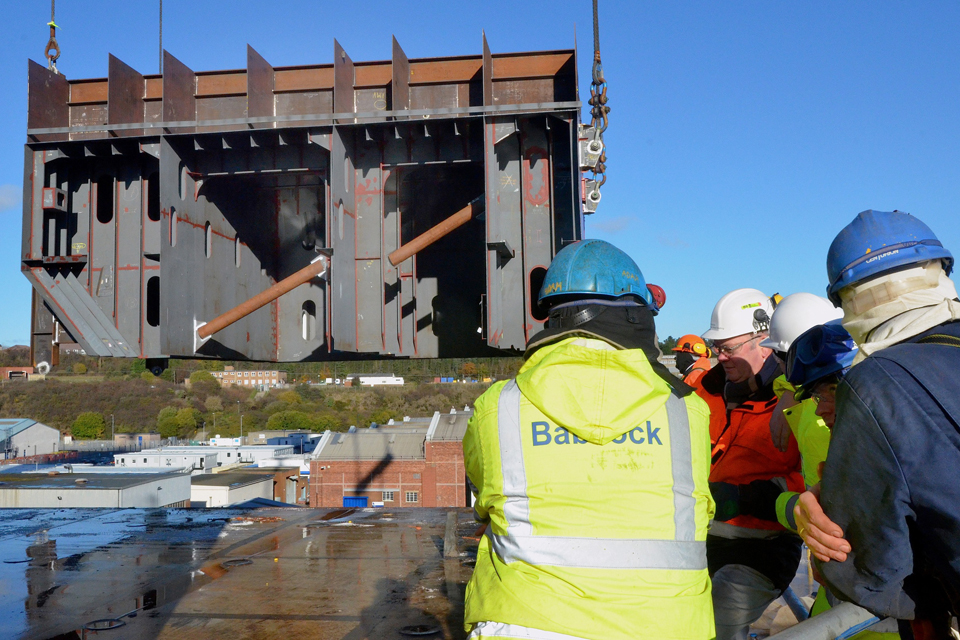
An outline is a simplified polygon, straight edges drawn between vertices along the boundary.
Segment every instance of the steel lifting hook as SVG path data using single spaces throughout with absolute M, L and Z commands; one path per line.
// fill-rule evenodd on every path
M 51 0 L 51 21 L 47 23 L 50 28 L 50 37 L 45 48 L 45 56 L 48 60 L 48 68 L 57 73 L 56 63 L 61 54 L 59 46 L 56 39 L 56 29 L 59 28 L 55 23 L 55 0 Z

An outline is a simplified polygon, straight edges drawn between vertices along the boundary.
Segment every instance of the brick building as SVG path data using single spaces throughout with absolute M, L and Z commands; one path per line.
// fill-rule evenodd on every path
M 210 373 L 218 380 L 222 387 L 234 385 L 238 386 L 257 387 L 262 389 L 276 387 L 286 384 L 287 374 L 283 371 L 267 370 L 245 371 L 237 371 L 231 366 L 226 366 L 223 371 L 214 371 Z
M 310 505 L 316 507 L 371 506 L 398 507 L 463 507 L 471 504 L 466 482 L 462 448 L 462 439 L 472 411 L 452 411 L 447 414 L 436 413 L 426 426 L 420 426 L 413 421 L 366 429 L 352 429 L 346 433 L 326 432 L 314 452 L 310 465 Z

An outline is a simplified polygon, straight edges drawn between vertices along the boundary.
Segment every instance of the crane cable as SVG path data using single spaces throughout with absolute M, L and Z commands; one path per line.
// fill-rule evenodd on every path
M 594 59 L 592 71 L 591 96 L 588 103 L 591 107 L 591 127 L 595 128 L 599 141 L 603 143 L 603 135 L 608 125 L 608 114 L 611 108 L 607 106 L 607 83 L 604 76 L 601 59 L 599 35 L 598 0 L 593 0 Z M 605 145 L 593 170 L 595 186 L 594 188 L 599 192 L 599 188 L 605 183 L 606 160 Z
M 59 46 L 56 39 L 56 30 L 58 27 L 55 23 L 55 0 L 51 0 L 51 21 L 47 23 L 50 28 L 50 37 L 45 48 L 45 56 L 48 61 L 48 68 L 55 73 L 59 73 L 56 66 L 56 63 L 61 54 Z

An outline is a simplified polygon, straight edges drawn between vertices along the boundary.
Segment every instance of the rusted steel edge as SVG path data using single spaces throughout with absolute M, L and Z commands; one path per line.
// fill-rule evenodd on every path
M 428 109 L 382 111 L 283 116 L 269 116 L 250 118 L 160 122 L 149 122 L 125 124 L 108 124 L 71 127 L 35 128 L 26 130 L 28 136 L 55 134 L 81 133 L 135 129 L 168 129 L 184 127 L 220 126 L 231 125 L 247 125 L 280 122 L 331 122 L 340 119 L 383 119 L 393 117 L 422 117 L 426 119 L 434 116 L 457 115 L 479 115 L 509 113 L 514 114 L 554 111 L 581 110 L 583 104 L 579 101 L 568 101 L 566 102 L 528 103 L 513 105 L 505 105 Z
M 205 340 L 209 337 L 275 300 L 281 296 L 324 272 L 327 265 L 327 258 L 322 256 L 308 266 L 281 280 L 259 294 L 197 328 L 197 335 L 201 340 Z
M 470 220 L 476 215 L 483 211 L 484 199 L 482 195 L 457 212 L 389 254 L 387 259 L 394 267 L 450 233 Z

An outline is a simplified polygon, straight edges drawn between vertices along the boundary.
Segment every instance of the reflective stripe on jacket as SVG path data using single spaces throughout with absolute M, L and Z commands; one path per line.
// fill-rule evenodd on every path
M 708 419 L 705 405 L 693 394 L 684 399 L 674 396 L 639 350 L 606 351 L 589 346 L 596 341 L 575 338 L 544 346 L 532 355 L 515 380 L 494 385 L 478 401 L 464 440 L 466 472 L 478 490 L 475 511 L 490 524 L 480 543 L 475 571 L 466 590 L 465 623 L 473 638 L 625 638 L 712 638 L 714 631 L 705 542 L 712 507 L 707 481 L 709 465 Z
M 695 387 L 697 394 L 707 402 L 710 408 L 710 427 L 713 462 L 709 482 L 723 482 L 737 485 L 748 484 L 756 480 L 767 480 L 775 478 L 784 478 L 790 491 L 804 491 L 804 483 L 800 468 L 800 456 L 796 439 L 791 436 L 787 452 L 780 452 L 773 444 L 769 426 L 770 419 L 777 402 L 776 396 L 771 393 L 771 399 L 766 401 L 746 401 L 729 411 L 722 394 L 711 393 L 705 389 L 702 380 Z M 740 515 L 730 520 L 725 524 L 752 529 L 781 531 L 785 528 L 779 522 L 773 522 L 746 515 Z

